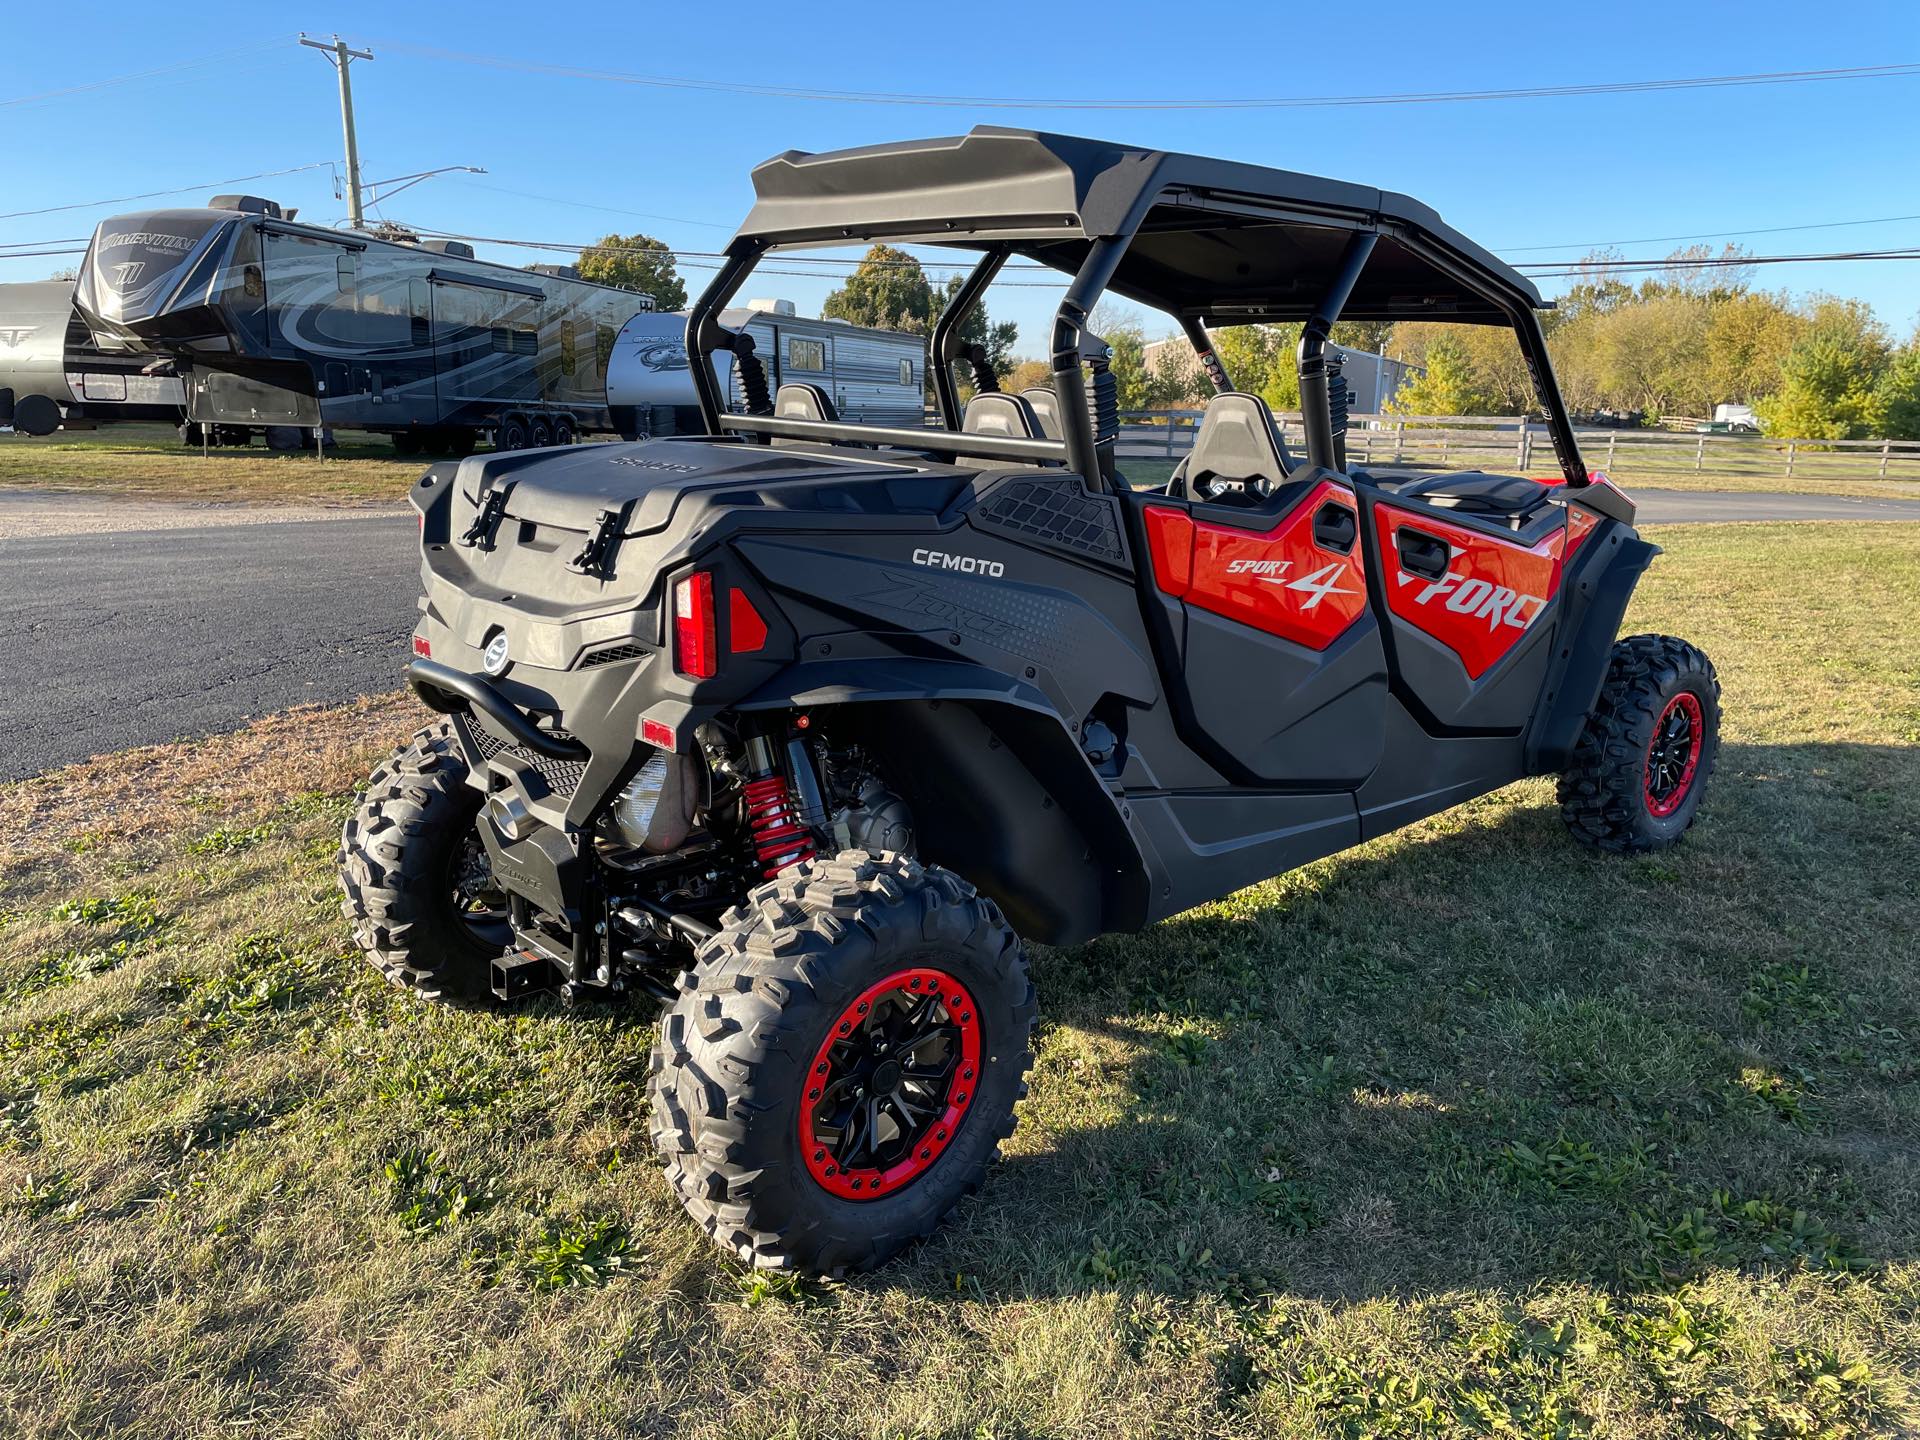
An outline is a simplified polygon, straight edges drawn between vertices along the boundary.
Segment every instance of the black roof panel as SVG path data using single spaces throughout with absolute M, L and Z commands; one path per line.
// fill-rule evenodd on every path
M 1097 237 L 1136 235 L 1109 288 L 1117 293 L 1171 313 L 1224 323 L 1305 318 L 1326 289 L 1349 231 L 1376 230 L 1383 237 L 1342 315 L 1350 319 L 1430 318 L 1506 323 L 1509 316 L 1483 293 L 1490 290 L 1514 306 L 1542 306 L 1533 283 L 1448 225 L 1428 206 L 1395 192 L 1263 166 L 1032 131 L 977 126 L 970 134 L 821 153 L 786 152 L 755 168 L 756 203 L 736 237 L 772 243 L 828 243 L 884 239 L 978 250 L 1002 242 L 1018 254 L 1072 273 Z

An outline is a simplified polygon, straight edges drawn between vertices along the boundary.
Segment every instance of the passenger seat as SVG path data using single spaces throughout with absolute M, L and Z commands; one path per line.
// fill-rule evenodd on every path
M 963 416 L 961 429 L 963 434 L 1026 439 L 1046 438 L 1032 403 L 1023 396 L 1001 392 L 987 392 L 976 395 L 968 402 Z M 954 463 L 994 467 L 1036 463 L 1006 460 L 996 457 L 972 457 L 956 456 Z
M 1225 392 L 1212 397 L 1205 410 L 1192 448 L 1169 482 L 1169 493 L 1214 503 L 1256 504 L 1283 483 L 1295 467 L 1265 401 L 1245 392 Z
M 794 419 L 806 421 L 837 422 L 839 418 L 836 407 L 825 389 L 817 384 L 798 382 L 788 382 L 780 385 L 775 397 L 774 414 L 776 418 Z M 786 438 L 775 438 L 772 443 L 777 449 L 824 443 L 817 440 Z

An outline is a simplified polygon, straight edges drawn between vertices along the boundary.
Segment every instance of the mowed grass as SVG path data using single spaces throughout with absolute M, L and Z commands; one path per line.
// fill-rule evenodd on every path
M 422 457 L 398 457 L 383 437 L 342 431 L 340 448 L 329 447 L 325 459 L 311 452 L 271 452 L 262 443 L 245 448 L 202 450 L 181 445 L 172 426 L 127 424 L 39 437 L 0 435 L 0 488 L 54 489 L 203 502 L 273 504 L 400 502 L 426 462 Z
M 0 947 L 0 1432 L 24 1436 L 1178 1435 L 1884 1436 L 1920 1423 L 1920 530 L 1741 526 L 1669 530 L 1628 623 L 1706 645 L 1725 683 L 1726 742 L 1707 812 L 1681 849 L 1636 861 L 1589 856 L 1563 835 L 1546 780 L 1520 784 L 1415 828 L 1132 935 L 1034 955 L 1044 1019 L 1023 1123 L 986 1190 L 933 1240 L 878 1273 L 834 1285 L 753 1274 L 717 1254 L 683 1219 L 645 1153 L 646 1011 L 442 1012 L 388 987 L 349 952 L 330 857 L 358 775 L 422 717 L 398 700 L 282 718 L 240 735 L 112 758 L 0 790 L 5 920 Z

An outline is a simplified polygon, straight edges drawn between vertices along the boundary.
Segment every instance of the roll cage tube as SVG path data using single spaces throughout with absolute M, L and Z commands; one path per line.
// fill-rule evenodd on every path
M 749 240 L 730 243 L 725 261 L 689 313 L 684 344 L 690 358 L 690 365 L 705 434 L 721 435 L 721 416 L 725 408 L 711 362 L 713 351 L 732 348 L 733 333 L 720 324 L 717 317 L 754 268 L 766 247 L 760 242 Z
M 1332 426 L 1325 347 L 1331 328 L 1338 319 L 1378 241 L 1378 232 L 1357 230 L 1349 236 L 1336 273 L 1321 301 L 1303 327 L 1297 354 L 1298 381 L 1308 461 L 1312 465 L 1344 473 L 1344 456 Z
M 1111 279 L 1133 236 L 1103 236 L 1093 241 L 1082 264 L 1063 297 L 1056 314 L 1051 337 L 1050 365 L 1069 466 L 1082 477 L 1090 491 L 1109 491 L 1112 479 L 1102 467 L 1082 369 L 1088 317 Z
M 1233 388 L 1231 379 L 1224 367 L 1202 322 L 1197 318 L 1188 316 L 1180 318 L 1180 323 L 1215 393 L 1226 393 Z
M 981 296 L 996 277 L 1009 255 L 1009 247 L 1001 245 L 987 251 L 937 318 L 931 338 L 935 400 L 944 428 L 958 432 L 963 418 L 951 369 L 953 363 L 962 357 L 960 332 L 976 308 Z

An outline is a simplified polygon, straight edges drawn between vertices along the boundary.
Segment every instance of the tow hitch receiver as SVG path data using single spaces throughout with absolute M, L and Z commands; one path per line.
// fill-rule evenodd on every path
M 506 953 L 491 962 L 491 986 L 493 994 L 503 1002 L 510 1002 L 555 989 L 563 978 L 558 968 L 548 956 L 529 949 L 521 949 Z

